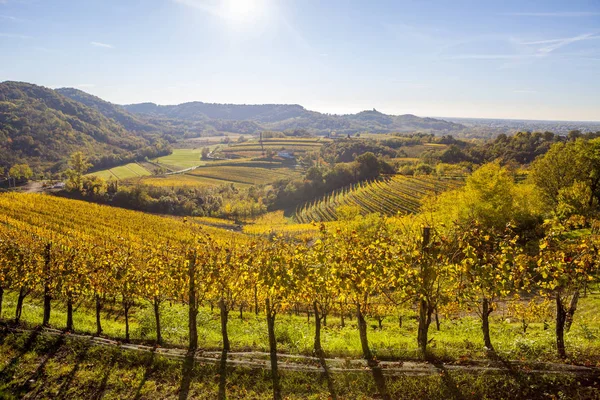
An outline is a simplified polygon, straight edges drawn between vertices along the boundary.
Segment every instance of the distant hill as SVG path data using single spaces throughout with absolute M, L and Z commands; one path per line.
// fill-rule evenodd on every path
M 161 130 L 162 127 L 158 126 L 147 121 L 140 117 L 129 112 L 122 107 L 103 100 L 98 97 L 92 95 L 77 89 L 71 88 L 59 88 L 54 91 L 73 100 L 81 103 L 96 110 L 105 116 L 114 120 L 128 130 L 133 131 L 144 131 L 149 132 Z
M 144 136 L 137 134 L 125 127 L 141 129 L 145 124 L 137 124 L 135 115 L 127 122 L 127 115 L 118 115 L 118 109 L 113 110 L 115 119 L 107 117 L 96 107 L 92 107 L 63 95 L 58 91 L 28 83 L 16 82 L 2 82 L 0 86 L 0 165 L 5 167 L 24 162 L 28 163 L 38 171 L 62 169 L 72 151 L 84 151 L 97 167 L 116 165 L 134 159 L 168 151 L 168 147 L 164 141 L 159 140 L 159 133 Z M 78 96 L 90 105 L 92 100 L 84 93 L 72 93 L 73 96 Z M 102 110 L 109 114 L 108 110 Z
M 284 130 L 304 129 L 315 134 L 326 134 L 332 131 L 344 134 L 365 131 L 376 133 L 397 132 L 411 132 L 418 131 L 435 132 L 440 134 L 460 131 L 466 127 L 460 124 L 432 118 L 421 118 L 410 114 L 395 116 L 383 114 L 375 110 L 346 115 L 333 115 L 310 111 L 299 105 L 279 105 L 275 104 L 255 105 L 214 104 L 198 102 L 191 102 L 178 105 L 172 105 L 162 106 L 151 103 L 134 104 L 123 106 L 126 110 L 141 115 L 167 118 L 188 121 L 200 121 L 216 127 L 225 123 L 246 121 L 254 123 L 257 130 L 265 129 Z M 243 126 L 246 131 L 240 133 L 249 133 L 253 126 Z

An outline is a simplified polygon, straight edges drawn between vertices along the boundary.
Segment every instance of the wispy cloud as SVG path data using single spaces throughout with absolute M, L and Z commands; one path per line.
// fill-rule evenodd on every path
M 596 16 L 600 15 L 600 12 L 590 11 L 569 11 L 567 12 L 522 12 L 508 13 L 503 15 L 518 16 L 541 17 L 585 17 Z
M 92 46 L 104 48 L 109 48 L 111 49 L 115 47 L 112 45 L 100 42 L 96 42 L 94 41 L 90 43 Z
M 587 40 L 600 39 L 600 37 L 592 33 L 587 33 L 580 35 L 576 36 L 567 38 L 544 40 L 533 41 L 525 42 L 518 42 L 518 44 L 530 46 L 545 45 L 542 47 L 538 48 L 537 52 L 540 54 L 547 54 L 567 45 L 581 41 Z
M 519 52 L 512 54 L 458 54 L 450 55 L 443 58 L 454 60 L 510 60 L 515 61 L 532 60 L 538 58 L 548 57 L 552 53 L 561 48 L 579 42 L 589 40 L 600 39 L 600 36 L 594 33 L 586 33 L 572 37 L 556 39 L 548 39 L 529 41 L 511 39 L 510 41 L 515 44 L 522 47 Z
M 0 20 L 7 20 L 15 22 L 22 21 L 22 20 L 13 16 L 4 15 L 0 15 Z
M 7 33 L 0 33 L 0 37 L 10 38 L 19 39 L 27 39 L 31 38 L 30 36 L 17 34 Z

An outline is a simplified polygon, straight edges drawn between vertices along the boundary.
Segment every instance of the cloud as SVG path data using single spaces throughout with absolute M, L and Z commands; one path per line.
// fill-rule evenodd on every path
M 14 21 L 14 22 L 19 21 L 23 21 L 13 16 L 4 15 L 0 15 L 0 19 Z
M 0 37 L 10 38 L 21 39 L 27 39 L 32 38 L 29 36 L 17 34 L 5 33 L 0 33 Z
M 96 47 L 107 48 L 113 49 L 114 47 L 114 46 L 109 44 L 98 42 L 90 42 L 91 45 Z
M 540 55 L 536 55 L 532 54 L 531 55 L 515 54 L 464 54 L 460 55 L 454 55 L 446 57 L 446 59 L 457 60 L 479 59 L 484 60 L 513 60 L 530 58 L 535 57 L 540 57 Z
M 567 45 L 581 41 L 585 40 L 600 39 L 600 36 L 595 35 L 592 33 L 587 33 L 573 37 L 558 39 L 543 40 L 526 42 L 518 42 L 518 44 L 525 45 L 546 45 L 540 48 L 536 51 L 541 54 L 547 54 Z
M 515 16 L 544 17 L 585 17 L 596 16 L 600 15 L 600 12 L 590 11 L 575 11 L 573 12 L 520 12 L 504 14 L 505 15 Z

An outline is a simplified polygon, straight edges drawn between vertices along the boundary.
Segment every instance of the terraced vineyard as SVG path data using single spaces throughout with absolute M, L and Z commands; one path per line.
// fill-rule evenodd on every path
M 295 214 L 295 219 L 300 223 L 333 221 L 338 219 L 338 208 L 344 206 L 359 206 L 361 214 L 378 213 L 389 215 L 415 213 L 419 211 L 422 199 L 426 196 L 439 193 L 460 186 L 460 181 L 443 180 L 427 177 L 413 177 L 397 175 L 392 177 L 381 180 L 361 183 L 346 187 L 323 196 L 315 200 L 298 207 Z
M 264 150 L 270 149 L 274 151 L 290 151 L 302 153 L 308 151 L 318 150 L 327 140 L 323 138 L 295 138 L 291 139 L 279 138 L 263 140 L 262 146 L 258 141 L 252 141 L 241 143 L 232 144 L 222 150 L 224 153 L 245 155 L 259 153 L 260 153 L 264 147 Z
M 198 168 L 190 172 L 189 175 L 199 177 L 222 180 L 224 182 L 229 182 L 245 184 L 268 184 L 280 179 L 289 177 L 296 172 L 288 168 L 265 168 L 237 166 L 207 166 Z

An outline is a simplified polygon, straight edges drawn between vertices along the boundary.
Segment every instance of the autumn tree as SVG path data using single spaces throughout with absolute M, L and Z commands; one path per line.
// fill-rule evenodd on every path
M 258 287 L 265 301 L 265 309 L 268 331 L 271 371 L 273 386 L 274 399 L 281 400 L 281 389 L 279 378 L 277 360 L 277 344 L 275 334 L 275 323 L 277 315 L 292 303 L 292 299 L 298 291 L 302 278 L 299 274 L 303 269 L 307 249 L 303 245 L 292 243 L 279 235 L 275 235 L 258 249 L 256 261 L 258 268 Z
M 554 232 L 550 233 L 540 241 L 539 252 L 537 257 L 536 278 L 541 293 L 550 298 L 554 298 L 556 306 L 556 338 L 557 350 L 559 357 L 566 358 L 566 352 L 564 339 L 565 327 L 572 322 L 580 294 L 586 285 L 597 279 L 600 268 L 598 238 L 594 236 L 585 236 L 579 239 L 575 240 L 562 237 Z
M 464 228 L 460 234 L 459 243 L 461 262 L 456 264 L 456 271 L 455 282 L 459 301 L 470 306 L 474 303 L 481 321 L 481 325 L 485 348 L 490 351 L 494 350 L 490 337 L 489 324 L 489 317 L 496 308 L 496 301 L 501 297 L 506 297 L 523 289 L 528 288 L 530 284 L 526 262 L 518 262 L 525 258 L 520 246 L 517 242 L 519 238 L 508 226 L 504 232 L 494 229 L 487 229 L 475 220 L 468 228 Z
M 76 152 L 70 155 L 69 164 L 70 169 L 66 173 L 68 177 L 67 187 L 71 190 L 81 191 L 83 188 L 83 176 L 89 169 L 92 165 L 88 161 L 85 155 L 81 152 Z

